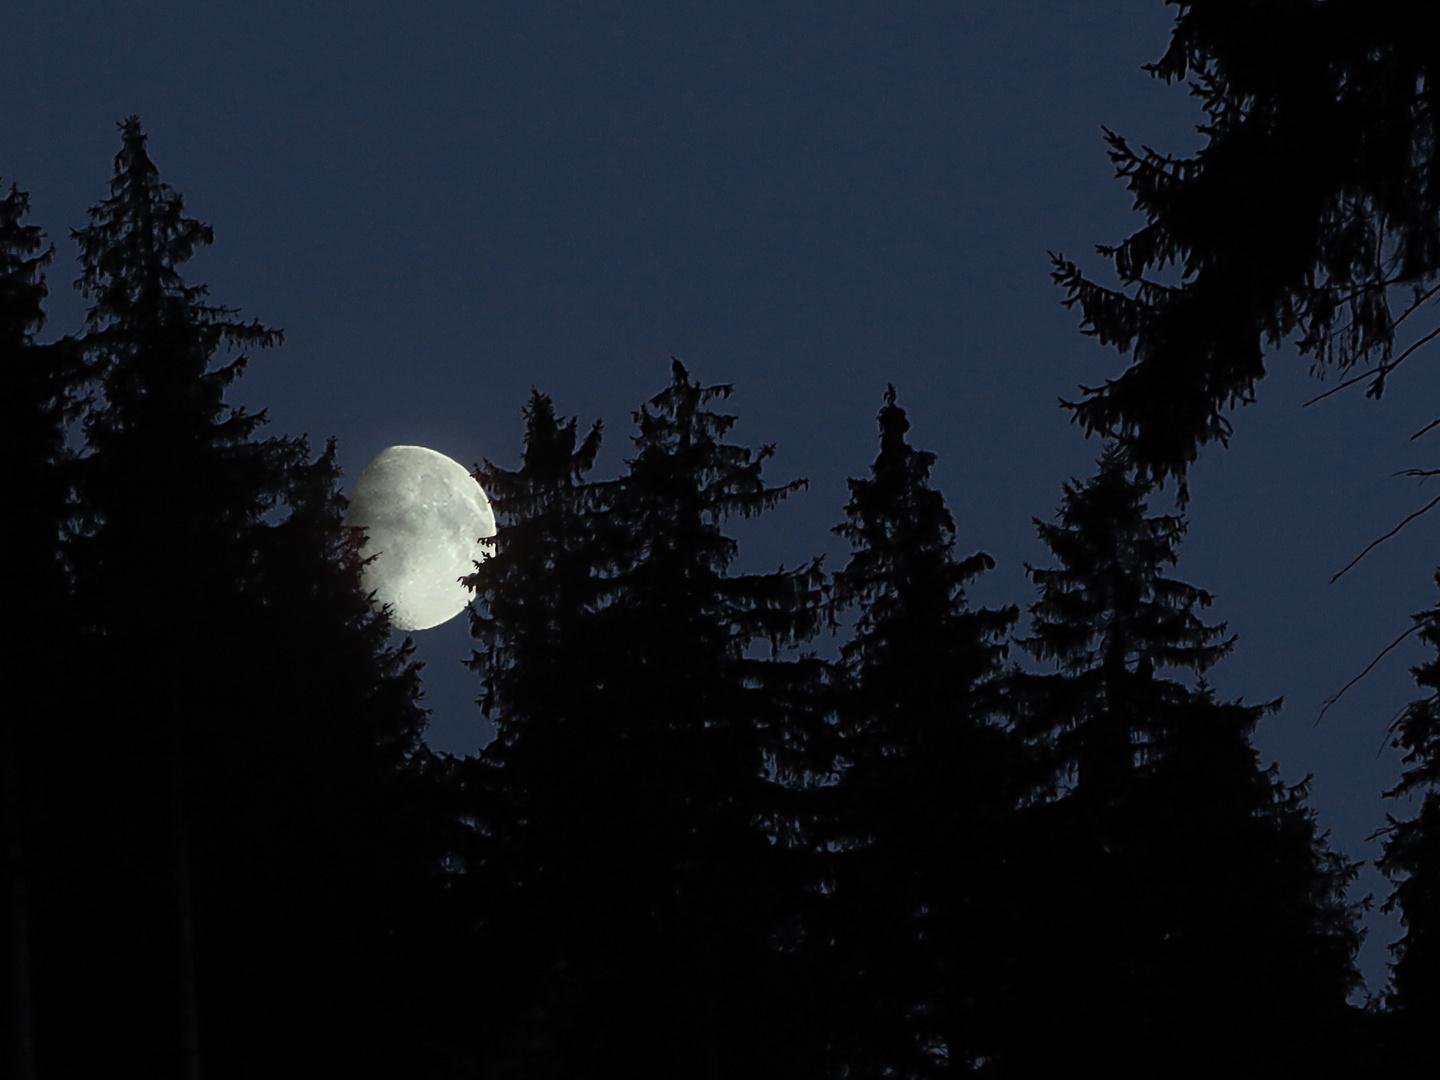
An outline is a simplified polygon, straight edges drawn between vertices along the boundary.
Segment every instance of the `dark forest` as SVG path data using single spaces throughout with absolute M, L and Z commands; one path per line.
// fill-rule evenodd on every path
M 1418 1075 L 1440 1055 L 1440 655 L 1415 670 L 1416 700 L 1391 726 L 1406 769 L 1390 795 L 1422 795 L 1414 817 L 1388 820 L 1383 862 L 1404 927 L 1384 993 L 1360 1003 L 1358 867 L 1317 828 L 1305 784 L 1287 785 L 1250 739 L 1281 703 L 1220 700 L 1204 676 L 1241 645 L 1182 571 L 1187 469 L 1264 376 L 1264 349 L 1288 342 L 1379 397 L 1389 372 L 1413 353 L 1397 328 L 1440 289 L 1436 52 L 1386 5 L 1183 2 L 1157 78 L 1194 81 L 1209 141 L 1194 158 L 1171 158 L 1110 135 L 1112 159 L 1147 223 L 1105 254 L 1119 279 L 1107 288 L 1056 254 L 1053 277 L 1083 329 L 1128 357 L 1126 372 L 1066 406 L 1099 447 L 1092 475 L 1064 480 L 1034 523 L 1049 556 L 1011 607 L 973 606 L 966 591 L 1006 555 L 966 549 L 900 398 L 877 369 L 877 439 L 857 445 L 848 501 L 833 516 L 849 558 L 741 574 L 726 523 L 804 496 L 805 480 L 766 477 L 771 448 L 732 443 L 728 385 L 709 385 L 674 358 L 635 412 L 622 474 L 593 477 L 603 429 L 532 393 L 516 468 L 476 466 L 501 523 L 494 553 L 471 576 L 474 697 L 498 735 L 473 758 L 427 748 L 419 666 L 361 588 L 362 536 L 347 525 L 335 448 L 264 432 L 265 417 L 227 400 L 250 354 L 281 344 L 281 333 L 215 302 L 181 268 L 214 237 L 159 175 L 138 118 L 124 119 L 108 195 L 70 235 L 89 315 L 75 332 L 41 341 L 55 252 L 16 185 L 0 198 L 0 413 L 13 633 L 3 655 L 3 1056 L 5 1076 L 497 1078 L 772 1077 L 1333 1077 Z M 1415 616 L 1415 633 L 1440 651 L 1439 607 Z

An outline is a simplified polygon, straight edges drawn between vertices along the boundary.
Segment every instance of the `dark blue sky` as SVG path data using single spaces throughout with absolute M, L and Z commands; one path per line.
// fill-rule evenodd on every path
M 862 474 L 875 454 L 875 416 L 887 381 L 895 383 L 957 520 L 963 550 L 987 549 L 1000 565 L 972 594 L 979 603 L 1031 602 L 1022 563 L 1046 564 L 1030 518 L 1052 516 L 1065 478 L 1087 475 L 1096 453 L 1055 402 L 1120 371 L 1121 358 L 1083 338 L 1048 277 L 1047 250 L 1064 251 L 1104 274 L 1093 248 L 1139 226 L 1103 152 L 1101 124 L 1169 152 L 1197 147 L 1194 100 L 1139 70 L 1165 50 L 1171 12 L 1158 0 L 964 0 L 657 2 L 89 2 L 53 0 L 8 14 L 0 44 L 0 178 L 32 193 L 32 219 L 57 241 L 48 332 L 79 329 L 72 229 L 105 194 L 122 116 L 140 114 L 162 175 L 216 231 L 216 245 L 190 265 L 217 300 L 287 332 L 283 348 L 255 355 L 232 400 L 268 411 L 277 432 L 337 437 L 348 477 L 388 444 L 425 444 L 466 463 L 517 464 L 523 403 L 532 385 L 553 395 L 560 412 L 607 424 L 599 475 L 615 475 L 629 449 L 631 411 L 666 384 L 672 354 L 706 382 L 733 382 L 740 442 L 778 444 L 770 478 L 809 477 L 811 487 L 765 518 L 737 525 L 744 569 L 846 554 L 828 529 L 840 519 L 847 477 Z M 1424 518 L 1332 586 L 1326 581 L 1368 542 L 1431 496 L 1391 473 L 1433 462 L 1432 447 L 1406 438 L 1430 419 L 1440 382 L 1419 357 L 1378 406 L 1353 393 L 1300 409 L 1320 389 L 1291 350 L 1281 351 L 1227 451 L 1208 451 L 1192 474 L 1191 528 L 1178 575 L 1217 594 L 1211 613 L 1241 635 L 1236 653 L 1210 675 L 1223 697 L 1287 701 L 1256 738 L 1290 781 L 1314 773 L 1313 804 L 1338 847 L 1357 859 L 1379 854 L 1365 838 L 1383 823 L 1399 756 L 1383 747 L 1386 723 L 1415 692 L 1406 669 L 1423 655 L 1410 641 L 1316 725 L 1319 706 L 1434 600 L 1434 522 Z M 470 701 L 479 689 L 458 663 L 470 646 L 462 620 L 417 635 L 436 747 L 471 753 L 490 736 Z M 1363 960 L 1373 990 L 1398 926 L 1376 916 Z M 1385 880 L 1367 870 L 1361 891 L 1389 892 Z

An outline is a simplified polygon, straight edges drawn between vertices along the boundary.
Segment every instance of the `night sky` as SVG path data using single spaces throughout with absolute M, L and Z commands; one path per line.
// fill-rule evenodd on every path
M 333 434 L 349 479 L 388 444 L 425 444 L 463 462 L 518 466 L 523 405 L 533 385 L 584 426 L 601 417 L 608 437 L 594 476 L 616 476 L 630 450 L 631 412 L 667 384 L 674 355 L 701 381 L 734 383 L 737 442 L 777 444 L 769 479 L 809 478 L 810 488 L 759 520 L 734 523 L 742 570 L 792 566 L 820 552 L 836 570 L 847 550 L 828 530 L 841 519 L 846 477 L 863 475 L 876 451 L 875 415 L 892 381 L 958 523 L 962 553 L 986 549 L 1000 564 L 970 594 L 978 604 L 1031 603 L 1023 564 L 1049 565 L 1030 519 L 1054 514 L 1064 479 L 1088 475 L 1101 446 L 1072 424 L 1057 402 L 1120 372 L 1124 359 L 1082 336 L 1049 278 L 1048 250 L 1066 253 L 1107 281 L 1095 248 L 1140 226 L 1104 152 L 1101 124 L 1165 152 L 1198 147 L 1195 100 L 1140 70 L 1165 50 L 1172 12 L 1158 0 L 976 0 L 621 2 L 88 2 L 53 0 L 7 12 L 0 48 L 0 179 L 31 192 L 32 217 L 57 244 L 45 339 L 81 328 L 73 229 L 107 192 L 122 117 L 139 114 L 161 175 L 216 232 L 216 245 L 189 263 L 189 280 L 208 282 L 214 300 L 286 331 L 283 348 L 255 354 L 231 402 L 268 410 L 272 433 L 308 434 L 316 451 Z M 1369 834 L 1410 807 L 1379 798 L 1400 771 L 1384 729 L 1416 691 L 1406 669 L 1424 656 L 1412 638 L 1316 724 L 1320 706 L 1435 600 L 1434 520 L 1422 518 L 1331 586 L 1327 581 L 1369 542 L 1433 496 L 1393 472 L 1434 464 L 1437 433 L 1408 441 L 1432 417 L 1440 380 L 1419 356 L 1377 405 L 1354 389 L 1302 410 L 1322 385 L 1289 348 L 1272 355 L 1257 403 L 1237 414 L 1231 449 L 1209 448 L 1191 475 L 1190 530 L 1176 575 L 1217 595 L 1209 614 L 1241 635 L 1235 654 L 1209 674 L 1221 697 L 1286 701 L 1256 734 L 1261 754 L 1293 782 L 1314 773 L 1312 801 L 1334 844 L 1354 859 L 1378 856 Z M 492 733 L 475 708 L 466 624 L 462 618 L 416 636 L 435 748 L 473 754 Z M 1374 992 L 1398 925 L 1375 914 L 1361 962 Z M 1367 867 L 1358 887 L 1383 899 L 1389 883 Z

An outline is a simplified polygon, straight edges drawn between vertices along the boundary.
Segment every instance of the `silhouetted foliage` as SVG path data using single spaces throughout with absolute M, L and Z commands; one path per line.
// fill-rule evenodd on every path
M 1132 371 L 1078 407 L 1083 423 L 1126 436 L 1038 531 L 1058 565 L 1029 571 L 1039 591 L 1025 648 L 1055 671 L 1026 675 L 1005 664 L 1015 608 L 972 609 L 965 591 L 994 561 L 954 555 L 956 527 L 891 388 L 879 413 L 880 452 L 844 508 L 851 559 L 827 587 L 818 560 L 767 574 L 737 573 L 727 518 L 765 513 L 805 483 L 766 484 L 770 453 L 727 442 L 737 418 L 715 411 L 731 387 L 698 385 L 676 360 L 668 387 L 641 407 L 624 476 L 590 481 L 601 441 L 532 393 L 520 469 L 479 469 L 502 525 L 492 557 L 475 566 L 472 666 L 498 737 L 474 760 L 427 751 L 417 665 L 363 593 L 360 531 L 345 528 L 334 442 L 315 458 L 304 438 L 259 438 L 264 417 L 225 404 L 249 348 L 278 344 L 280 334 L 214 303 L 179 270 L 213 236 L 159 178 L 137 119 L 125 120 L 110 194 L 76 233 L 89 311 L 84 338 L 39 345 L 47 251 L 17 189 L 0 201 L 0 435 L 9 451 L 3 548 L 20 636 L 4 653 L 0 716 L 8 1063 L 17 1075 L 261 1076 L 680 1077 L 1165 1076 L 1356 1075 L 1370 1069 L 1346 995 L 1355 988 L 1356 907 L 1343 898 L 1357 867 L 1329 850 L 1297 786 L 1260 767 L 1250 736 L 1265 712 L 1161 672 L 1207 672 L 1235 643 L 1199 617 L 1211 597 L 1168 576 L 1185 523 L 1146 512 L 1156 478 L 1179 474 L 1258 378 L 1259 342 L 1299 328 L 1324 362 L 1393 364 L 1385 287 L 1432 277 L 1427 142 L 1393 191 L 1381 181 L 1429 118 L 1366 134 L 1428 60 L 1354 5 L 1213 3 L 1182 3 L 1175 44 L 1157 74 L 1198 72 L 1212 140 L 1195 164 L 1114 150 L 1154 223 L 1111 254 L 1128 282 L 1178 256 L 1182 285 L 1121 296 L 1057 269 L 1095 333 L 1137 353 Z M 1394 727 L 1408 768 L 1391 795 L 1424 794 L 1419 815 L 1393 825 L 1384 860 L 1408 929 L 1395 963 L 1387 1061 L 1412 1065 L 1433 1058 L 1437 973 L 1437 697 L 1415 702 Z M 1339 110 L 1354 169 L 1325 150 L 1286 221 L 1254 221 L 1232 197 L 1235 162 L 1260 171 L 1258 206 L 1279 213 L 1279 152 L 1305 145 L 1310 106 Z M 1276 70 L 1223 23 L 1233 15 L 1266 47 L 1298 25 L 1317 51 Z M 858 614 L 834 664 L 803 650 L 822 623 Z M 1290 249 L 1245 264 L 1244 229 Z M 1396 241 L 1360 258 L 1350 247 L 1383 226 Z M 1417 615 L 1423 639 L 1440 649 L 1440 611 Z M 1440 661 L 1415 669 L 1419 684 L 1440 694 Z M 83 417 L 84 453 L 66 451 L 66 425 Z M 1334 330 L 1342 303 L 1352 303 L 1353 330 Z M 1371 52 L 1335 34 L 1368 32 Z
M 415 1068 L 423 990 L 394 994 L 395 984 L 417 987 L 416 958 L 436 956 L 422 929 L 441 909 L 438 861 L 455 838 L 446 834 L 446 767 L 423 752 L 417 676 L 406 651 L 386 645 L 387 624 L 370 610 L 360 586 L 358 540 L 343 527 L 333 448 L 312 462 L 304 440 L 254 437 L 264 418 L 224 404 L 245 357 L 212 366 L 221 346 L 271 346 L 281 335 L 207 302 L 205 287 L 186 285 L 178 268 L 213 237 L 159 179 L 137 119 L 125 120 L 110 193 L 80 231 L 81 288 L 92 301 L 83 342 L 100 395 L 83 424 L 89 453 L 79 464 L 78 489 L 85 525 L 73 546 L 78 595 L 85 622 L 84 683 L 72 689 L 64 717 L 64 787 L 48 793 L 60 859 L 47 876 L 46 974 L 39 1026 L 41 1068 L 59 1074 L 106 1070 L 123 1045 L 127 1070 L 157 1075 L 243 1075 L 390 1075 Z
M 543 980 L 524 1002 L 519 1034 L 496 1074 L 584 1076 L 774 1074 L 781 1061 L 804 1061 L 792 1038 L 802 1014 L 785 995 L 784 958 L 772 940 L 785 918 L 802 861 L 765 831 L 787 808 L 774 763 L 791 749 L 785 702 L 814 672 L 810 663 L 751 656 L 752 644 L 801 641 L 817 627 L 818 565 L 766 575 L 731 575 L 736 543 L 720 531 L 726 516 L 767 511 L 801 482 L 770 488 L 760 477 L 768 449 L 756 452 L 722 441 L 735 420 L 705 407 L 731 390 L 696 385 L 677 361 L 671 386 L 637 412 L 636 453 L 624 478 L 599 488 L 578 489 L 574 482 L 594 458 L 591 441 L 576 450 L 573 424 L 559 424 L 544 398 L 531 399 L 525 465 L 517 474 L 487 469 L 499 512 L 520 531 L 500 539 L 494 565 L 481 563 L 475 579 L 489 612 L 475 624 L 488 649 L 476 659 L 494 695 L 498 731 L 482 833 L 511 836 L 520 850 L 496 857 L 522 874 L 498 885 L 522 890 L 538 920 L 519 939 L 553 943 L 531 959 Z M 525 520 L 548 521 L 554 532 L 537 548 L 524 545 Z M 556 669 L 536 653 L 540 646 L 576 663 Z M 491 900 L 502 914 L 515 906 Z
M 480 605 L 470 618 L 478 648 L 469 664 L 483 679 L 482 709 L 496 724 L 496 736 L 465 770 L 469 809 L 478 831 L 463 889 L 477 917 L 481 963 L 488 973 L 476 1041 L 483 1046 L 494 1076 L 569 1075 L 556 1040 L 578 1021 L 569 1011 L 579 1005 L 566 956 L 586 917 L 581 900 L 606 873 L 605 852 L 616 823 L 586 808 L 607 806 L 616 779 L 600 767 L 608 732 L 596 699 L 617 644 L 607 638 L 599 610 L 607 559 L 601 486 L 584 482 L 601 444 L 598 422 L 577 446 L 576 422 L 557 419 L 550 399 L 535 391 L 525 409 L 526 429 L 522 468 L 511 472 L 489 463 L 477 473 L 500 523 L 493 553 L 470 580 Z
M 1021 856 L 1031 878 L 1029 932 L 1019 981 L 1024 993 L 1003 1058 L 1020 1075 L 1047 1075 L 1054 1070 L 1098 1068 L 1113 1076 L 1193 1076 L 1348 1075 L 1339 1038 L 1348 993 L 1358 985 L 1356 911 L 1342 897 L 1357 868 L 1328 850 L 1303 802 L 1306 785 L 1287 786 L 1259 765 L 1248 738 L 1261 715 L 1279 707 L 1217 702 L 1205 683 L 1193 688 L 1160 676 L 1163 667 L 1205 671 L 1233 647 L 1222 626 L 1207 626 L 1196 612 L 1211 603 L 1207 593 L 1165 575 L 1185 526 L 1174 516 L 1145 516 L 1148 485 L 1131 477 L 1125 453 L 1111 447 L 1090 482 L 1068 486 L 1057 524 L 1036 523 L 1060 566 L 1030 572 L 1040 591 L 1025 648 L 1060 668 L 1055 674 L 1031 676 L 1020 721 L 1053 755 L 1058 798 L 1035 805 Z M 1037 1041 L 1024 1024 L 1045 1015 L 1052 1036 Z
M 1003 865 L 1010 821 L 1024 793 L 1020 746 L 1000 724 L 1003 636 L 1016 617 L 1016 608 L 970 610 L 964 586 L 995 563 L 984 553 L 954 558 L 955 525 L 941 495 L 928 482 L 935 455 L 908 445 L 909 424 L 890 387 L 879 415 L 880 448 L 869 478 L 849 480 L 848 522 L 835 529 L 855 550 L 832 584 L 836 608 L 859 607 L 854 637 L 840 648 L 844 678 L 837 706 L 843 771 L 833 793 L 839 807 L 832 903 L 838 966 L 833 1020 L 839 1060 L 847 1076 L 922 1076 L 967 1069 L 985 1053 L 1004 974 L 1001 956 L 1008 943 Z
M 1397 784 L 1384 794 L 1388 797 L 1419 797 L 1420 807 L 1414 816 L 1401 821 L 1388 814 L 1389 829 L 1380 866 L 1397 883 L 1382 910 L 1401 910 L 1405 935 L 1390 947 L 1394 957 L 1388 1003 L 1396 1015 L 1394 1052 L 1411 1066 L 1432 1063 L 1440 1044 L 1434 1019 L 1440 1006 L 1440 660 L 1433 659 L 1412 669 L 1417 684 L 1431 694 L 1410 704 L 1392 726 L 1394 747 L 1403 751 L 1405 768 Z M 1440 609 L 1432 609 L 1415 616 L 1421 638 L 1431 647 L 1440 648 Z
M 32 972 L 33 889 L 31 863 L 49 846 L 41 806 L 51 754 L 45 742 L 56 682 L 63 678 L 62 659 L 75 647 L 74 617 L 62 543 L 70 514 L 71 456 L 66 446 L 66 426 L 78 409 L 82 372 L 69 340 L 43 346 L 33 338 L 44 322 L 43 301 L 48 292 L 43 272 L 52 255 L 38 227 L 24 223 L 29 197 L 14 187 L 0 201 L 0 446 L 5 466 L 0 475 L 0 504 L 7 508 L 6 526 L 0 530 L 0 563 L 7 572 L 6 611 L 15 635 L 0 653 L 0 682 L 5 694 L 0 714 L 0 829 L 4 924 L 4 1023 L 0 1035 L 0 1055 L 8 1074 L 22 1080 L 35 1077 Z
M 1137 148 L 1107 130 L 1111 156 L 1147 223 L 1122 242 L 1098 249 L 1115 266 L 1118 288 L 1101 287 L 1072 262 L 1056 256 L 1054 277 L 1081 311 L 1083 331 L 1133 357 L 1125 372 L 1069 406 L 1086 430 L 1118 437 L 1143 475 L 1181 479 L 1203 444 L 1229 439 L 1228 408 L 1249 401 L 1265 371 L 1265 352 L 1292 340 L 1315 374 L 1340 376 L 1330 393 L 1364 383 L 1368 397 L 1380 398 L 1398 366 L 1434 341 L 1440 330 L 1412 318 L 1440 290 L 1440 157 L 1437 153 L 1436 51 L 1419 28 L 1431 9 L 1417 0 L 1378 4 L 1305 0 L 1181 0 L 1169 49 L 1148 71 L 1168 82 L 1187 78 L 1203 109 L 1203 147 L 1187 158 Z M 1393 826 L 1383 865 L 1400 882 L 1389 903 L 1405 911 L 1390 1002 L 1401 1023 L 1385 1025 L 1427 1062 L 1434 1053 L 1414 1042 L 1432 993 L 1424 991 L 1428 928 L 1440 914 L 1428 890 L 1440 844 L 1433 840 L 1425 729 L 1429 703 L 1414 704 L 1394 730 L 1410 768 L 1390 794 L 1427 793 L 1419 815 Z M 1405 1009 L 1406 985 L 1418 996 L 1416 1010 Z M 1432 677 L 1427 666 L 1416 671 L 1423 686 Z
M 1137 466 L 1154 477 L 1181 476 L 1203 445 L 1230 435 L 1225 409 L 1249 400 L 1264 371 L 1264 346 L 1279 347 L 1290 335 L 1318 369 L 1332 368 L 1369 383 L 1369 395 L 1379 397 L 1392 370 L 1435 332 L 1396 352 L 1398 327 L 1435 293 L 1440 256 L 1440 161 L 1436 151 L 1436 52 L 1419 28 L 1431 9 L 1418 0 L 1378 4 L 1308 0 L 1170 0 L 1179 11 L 1168 50 L 1145 70 L 1169 83 L 1189 76 L 1204 113 L 1204 146 L 1189 158 L 1134 148 L 1121 136 L 1107 131 L 1110 153 L 1147 223 L 1121 243 L 1098 248 L 1113 263 L 1121 287 L 1109 289 L 1090 281 L 1074 263 L 1056 256 L 1054 278 L 1081 307 L 1084 331 L 1134 357 L 1128 369 L 1072 406 L 1085 429 L 1119 437 Z

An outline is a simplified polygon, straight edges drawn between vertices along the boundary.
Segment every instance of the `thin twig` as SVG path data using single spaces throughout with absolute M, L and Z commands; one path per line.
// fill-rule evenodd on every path
M 1402 323 L 1427 300 L 1436 295 L 1440 290 L 1440 284 L 1438 284 L 1414 299 L 1408 309 L 1400 315 L 1391 326 L 1397 327 Z
M 1328 390 L 1305 402 L 1301 408 L 1306 408 L 1330 396 L 1367 379 L 1376 374 L 1383 375 L 1388 373 L 1389 368 L 1383 365 L 1379 368 L 1367 370 L 1358 375 L 1345 380 Z
M 1303 407 L 1308 407 L 1340 391 L 1372 377 L 1384 378 L 1419 348 L 1440 335 L 1440 327 L 1437 327 L 1402 351 L 1394 360 L 1342 381 L 1334 387 L 1304 403 Z
M 1410 437 L 1411 441 L 1415 440 L 1437 426 L 1440 426 L 1440 419 L 1436 419 L 1425 426 Z
M 1389 364 L 1385 366 L 1383 373 L 1386 375 L 1421 347 L 1440 335 L 1440 326 L 1433 330 L 1408 346 L 1405 350 Z
M 1405 279 L 1401 277 L 1397 277 L 1364 284 L 1347 293 L 1334 297 L 1334 303 L 1336 307 L 1353 302 L 1354 300 L 1367 294 L 1383 291 L 1402 283 Z
M 1370 551 L 1384 541 L 1394 536 L 1409 523 L 1440 503 L 1440 495 L 1422 508 L 1414 512 L 1408 516 L 1389 532 L 1373 541 L 1358 555 L 1330 579 L 1331 584 L 1359 562 Z
M 1420 624 L 1417 623 L 1402 634 L 1383 650 L 1356 676 L 1349 681 L 1335 694 L 1325 700 L 1313 726 L 1317 726 L 1330 707 L 1337 703 L 1344 694 L 1374 668 L 1382 658 L 1418 629 Z

